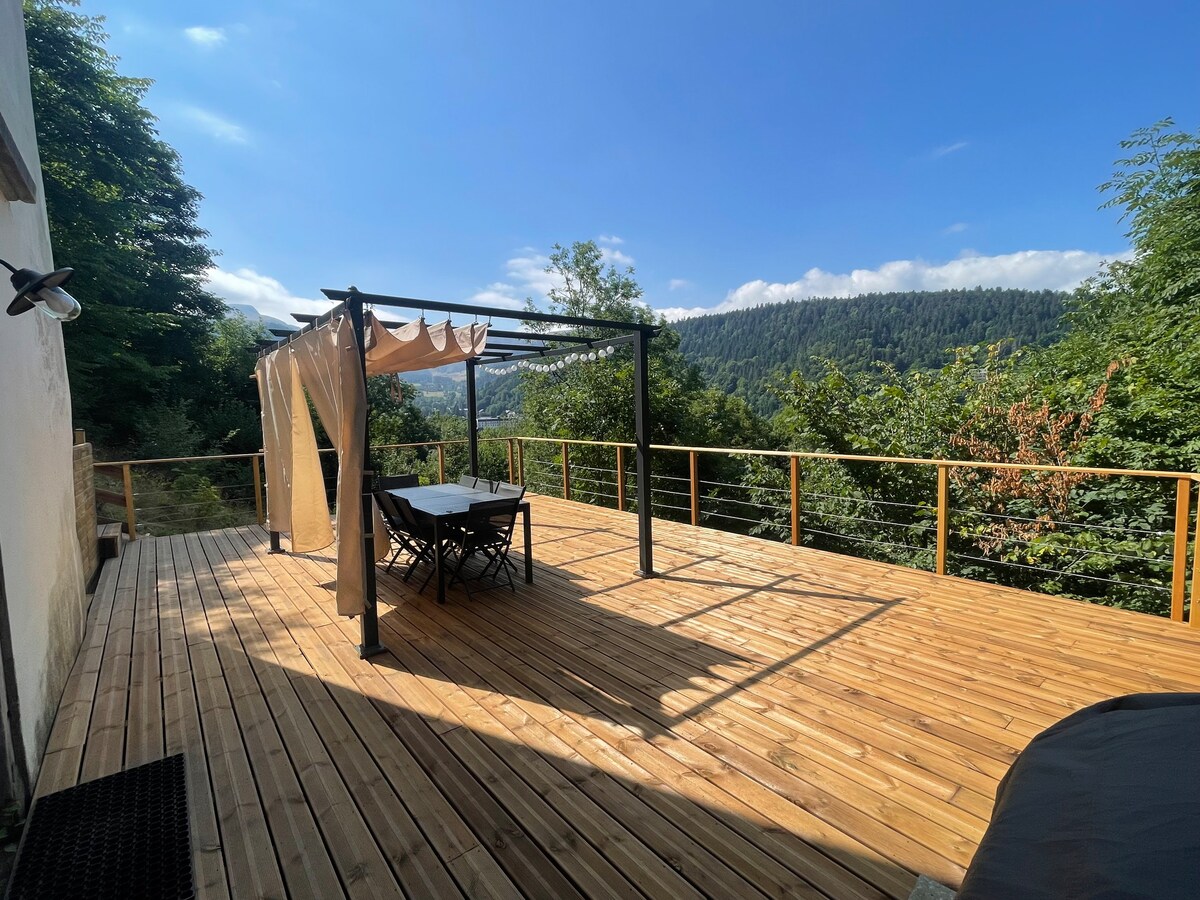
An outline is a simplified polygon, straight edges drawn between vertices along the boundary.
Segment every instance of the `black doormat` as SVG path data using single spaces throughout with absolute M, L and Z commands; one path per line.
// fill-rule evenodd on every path
M 88 897 L 97 900 L 187 900 L 194 897 L 184 756 L 179 754 L 45 796 L 36 802 L 26 828 L 6 896 L 12 900 L 71 900 Z

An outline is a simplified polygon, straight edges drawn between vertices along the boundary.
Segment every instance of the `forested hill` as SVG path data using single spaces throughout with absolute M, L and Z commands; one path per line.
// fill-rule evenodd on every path
M 758 411 L 769 411 L 776 405 L 764 387 L 776 373 L 818 374 L 820 357 L 836 360 L 846 371 L 864 370 L 876 362 L 889 362 L 902 371 L 914 368 L 938 369 L 949 360 L 948 348 L 1013 339 L 1016 345 L 1048 343 L 1057 333 L 1066 294 L 1060 292 L 976 288 L 964 290 L 872 294 L 846 299 L 829 298 L 787 302 L 684 320 L 673 324 L 681 336 L 681 349 L 689 360 L 699 365 L 715 387 L 744 396 Z

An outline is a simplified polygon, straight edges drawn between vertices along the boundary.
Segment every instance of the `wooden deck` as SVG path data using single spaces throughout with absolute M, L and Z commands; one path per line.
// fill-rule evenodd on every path
M 38 786 L 39 795 L 180 751 L 187 755 L 197 885 L 203 898 L 532 896 L 905 897 L 919 872 L 956 887 L 985 825 L 997 781 L 1032 735 L 1073 710 L 1107 696 L 1139 691 L 1200 690 L 1200 635 L 1171 622 L 670 523 L 656 524 L 658 579 L 637 579 L 634 517 L 539 496 L 533 500 L 536 583 L 438 605 L 389 576 L 381 580 L 381 634 L 390 652 L 365 662 L 356 657 L 357 623 L 333 616 L 332 560 L 321 556 L 270 556 L 264 531 L 250 528 L 136 541 L 106 565 L 92 604 L 89 629 L 59 709 Z

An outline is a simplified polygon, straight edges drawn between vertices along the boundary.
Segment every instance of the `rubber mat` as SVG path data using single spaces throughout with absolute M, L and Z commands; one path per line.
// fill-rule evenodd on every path
M 36 802 L 24 833 L 6 895 L 13 900 L 71 900 L 88 897 L 97 900 L 134 900 L 140 898 L 159 900 L 187 900 L 194 897 L 184 757 L 179 754 L 44 796 Z

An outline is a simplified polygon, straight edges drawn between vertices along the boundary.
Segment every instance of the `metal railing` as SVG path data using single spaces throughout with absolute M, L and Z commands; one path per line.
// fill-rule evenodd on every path
M 1200 605 L 1188 603 L 1200 588 L 1200 555 L 1195 554 L 1195 473 L 746 449 L 654 445 L 650 498 L 656 516 L 925 569 L 1158 612 L 1200 628 Z M 264 521 L 266 505 L 261 453 L 226 456 L 97 462 L 97 498 L 102 520 L 122 520 L 132 540 L 140 533 L 163 534 Z M 627 443 L 516 436 L 479 439 L 481 476 L 524 484 L 534 492 L 626 511 L 636 511 L 635 445 Z M 980 471 L 1016 470 L 1024 477 L 1069 477 L 1081 497 L 1091 482 L 1138 486 L 1149 511 L 1132 521 L 1088 521 L 1086 502 L 1078 502 L 1079 519 L 1057 519 L 1024 503 L 991 503 L 972 481 Z M 466 439 L 373 446 L 377 471 L 417 471 L 427 483 L 452 481 L 467 470 Z M 327 486 L 332 500 L 336 466 L 327 465 Z M 846 475 L 853 470 L 865 474 L 856 481 Z M 891 483 L 896 495 L 880 493 Z

